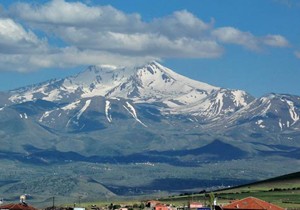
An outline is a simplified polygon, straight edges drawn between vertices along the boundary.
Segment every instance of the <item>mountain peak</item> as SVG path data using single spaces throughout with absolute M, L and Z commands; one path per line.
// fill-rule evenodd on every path
M 149 62 L 143 66 L 146 67 L 150 67 L 160 69 L 164 69 L 165 71 L 166 67 L 165 67 L 158 62 L 156 61 L 150 61 L 152 62 Z
M 183 113 L 187 112 L 199 116 L 200 112 L 205 115 L 208 119 L 231 112 L 248 104 L 247 94 L 243 92 L 234 91 L 217 87 L 201 82 L 190 79 L 177 73 L 155 61 L 152 61 L 142 66 L 130 67 L 118 67 L 110 65 L 106 65 L 90 66 L 85 70 L 73 76 L 68 77 L 64 79 L 50 82 L 28 88 L 18 92 L 12 92 L 10 99 L 11 102 L 16 103 L 40 99 L 45 100 L 71 104 L 82 99 L 87 99 L 98 96 L 108 99 L 120 98 L 131 101 L 134 103 L 150 103 L 161 104 L 160 110 L 169 113 Z
M 62 88 L 73 92 L 76 90 L 82 92 L 81 97 L 85 98 L 89 97 L 98 96 L 129 98 L 135 101 L 146 101 L 150 100 L 167 101 L 172 98 L 173 99 L 192 92 L 196 90 L 202 94 L 206 94 L 219 88 L 200 82 L 182 76 L 154 61 L 153 61 L 141 66 L 133 67 L 121 67 L 102 65 L 89 67 L 84 71 L 74 76 L 69 77 L 65 79 Z

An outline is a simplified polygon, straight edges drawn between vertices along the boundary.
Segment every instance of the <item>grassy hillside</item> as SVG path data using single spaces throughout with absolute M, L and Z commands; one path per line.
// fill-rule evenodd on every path
M 285 189 L 296 188 L 300 188 L 300 172 L 297 172 L 293 173 L 277 177 L 257 182 L 245 185 L 243 185 L 223 190 L 219 191 L 222 192 L 236 192 L 236 190 L 242 191 L 245 190 L 249 189 L 256 190 L 264 190 Z
M 232 200 L 240 199 L 251 196 L 256 197 L 261 199 L 291 210 L 300 209 L 300 172 L 290 174 L 254 183 L 215 191 L 213 192 L 217 200 L 219 205 L 223 205 L 230 202 Z M 208 197 L 208 192 L 205 192 L 197 194 L 193 193 L 189 194 L 185 193 L 184 195 L 176 196 L 171 196 L 158 199 L 164 203 L 172 204 L 176 206 L 183 206 L 187 204 L 192 201 L 199 201 L 205 203 L 209 206 Z M 141 204 L 141 200 L 152 200 L 158 197 L 150 197 L 132 197 L 122 198 L 120 197 L 103 201 L 88 203 L 81 203 L 81 206 L 85 207 L 88 209 L 90 209 L 92 205 L 103 206 L 108 206 L 110 203 L 127 205 L 132 206 Z
M 294 173 L 278 177 L 245 185 L 214 191 L 215 197 L 217 197 L 220 205 L 228 203 L 232 200 L 245 198 L 251 196 L 256 197 L 261 199 L 275 204 L 285 208 L 292 209 L 300 209 L 300 172 Z M 177 204 L 183 204 L 187 203 L 191 201 L 195 201 L 206 202 L 208 198 L 206 193 L 199 194 L 191 194 L 180 196 L 170 196 L 169 198 L 161 199 L 162 202 L 171 202 Z
M 55 197 L 55 203 L 58 205 L 68 203 L 90 202 L 99 201 L 110 203 L 122 200 L 132 199 L 137 201 L 163 197 L 172 193 L 177 194 L 185 192 L 199 192 L 200 190 L 216 188 L 220 186 L 237 185 L 244 183 L 248 183 L 256 179 L 260 179 L 266 174 L 271 175 L 274 173 L 278 174 L 281 170 L 280 166 L 271 171 L 268 170 L 283 163 L 276 158 L 267 161 L 251 160 L 238 160 L 206 163 L 197 167 L 184 167 L 160 163 L 137 162 L 128 164 L 112 163 L 92 163 L 76 161 L 66 161 L 63 163 L 43 164 L 41 163 L 37 165 L 13 160 L 0 159 L 0 197 L 3 197 L 6 202 L 17 202 L 20 194 L 29 194 L 28 203 L 43 207 L 52 205 L 52 198 Z M 273 197 L 277 193 L 289 193 L 283 198 L 284 204 L 291 205 L 287 202 L 294 202 L 298 206 L 296 197 L 293 201 L 291 193 L 299 197 L 299 191 L 291 191 L 295 187 L 300 187 L 299 174 L 295 174 L 295 179 L 292 174 L 285 179 L 285 186 L 279 185 L 280 181 L 274 179 L 268 188 L 260 185 L 260 188 L 249 185 L 244 185 L 239 188 L 233 188 L 222 191 L 216 192 L 220 202 L 224 203 L 231 199 L 248 196 L 247 191 L 251 192 L 253 196 L 261 197 L 271 192 Z M 199 200 L 204 201 L 204 194 L 189 196 L 176 196 L 168 198 L 167 203 L 178 203 L 178 205 L 186 204 L 189 200 Z M 255 195 L 252 193 L 264 193 L 261 195 Z M 9 154 L 2 153 L 3 155 L 8 156 Z M 285 189 L 280 191 L 276 188 Z M 288 167 L 293 167 L 290 163 Z M 286 197 L 290 199 L 286 201 Z M 58 158 L 61 156 L 54 156 Z

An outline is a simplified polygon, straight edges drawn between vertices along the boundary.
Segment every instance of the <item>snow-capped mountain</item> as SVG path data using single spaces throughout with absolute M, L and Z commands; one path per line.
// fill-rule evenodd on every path
M 62 177 L 65 177 L 65 168 L 70 176 L 78 174 L 96 179 L 112 189 L 124 189 L 124 185 L 132 176 L 132 171 L 146 180 L 134 189 L 149 189 L 144 183 L 161 183 L 172 177 L 197 180 L 200 172 L 210 180 L 214 171 L 225 180 L 241 179 L 247 171 L 247 176 L 257 178 L 258 170 L 264 177 L 270 174 L 269 167 L 278 168 L 278 163 L 288 165 L 284 169 L 286 173 L 294 169 L 293 164 L 299 164 L 300 152 L 300 97 L 286 94 L 270 94 L 257 99 L 244 91 L 217 87 L 182 76 L 156 62 L 152 62 L 140 67 L 130 68 L 119 68 L 111 66 L 92 66 L 77 75 L 58 80 L 53 80 L 0 94 L 0 164 L 10 166 L 16 163 L 25 163 L 30 170 L 27 174 L 28 179 L 21 182 L 27 190 L 27 182 L 32 182 L 32 171 L 37 170 L 35 164 L 59 166 L 64 169 Z M 53 172 L 38 170 L 37 175 L 49 177 Z M 19 189 L 19 184 L 14 177 L 15 188 Z M 40 179 L 39 184 L 43 185 L 45 179 Z M 135 183 L 138 178 L 133 177 Z M 170 171 L 166 175 L 166 169 Z
M 59 103 L 66 103 L 66 106 L 60 109 L 66 110 L 75 109 L 77 105 L 81 104 L 81 100 L 87 100 L 88 103 L 81 107 L 84 111 L 89 106 L 94 97 L 104 97 L 107 101 L 104 109 L 107 110 L 112 100 L 129 100 L 125 103 L 125 107 L 135 111 L 132 105 L 126 107 L 126 104 L 156 104 L 159 111 L 165 114 L 189 114 L 193 116 L 207 120 L 211 120 L 221 116 L 230 114 L 245 106 L 254 99 L 244 91 L 223 89 L 216 87 L 184 77 L 163 66 L 156 62 L 153 62 L 141 67 L 131 68 L 118 68 L 111 66 L 91 66 L 86 70 L 74 76 L 59 80 L 54 80 L 37 85 L 16 90 L 10 93 L 9 101 L 13 103 L 22 103 L 28 101 L 33 101 L 39 99 Z M 51 110 L 40 118 L 45 119 L 51 111 Z
M 86 70 L 75 76 L 73 76 L 60 80 L 55 80 L 39 85 L 23 89 L 16 90 L 9 99 L 13 102 L 21 102 L 39 99 L 51 101 L 58 101 L 65 100 L 64 96 L 70 99 L 70 95 L 76 94 L 77 99 L 84 98 L 88 98 L 96 96 L 103 96 L 109 98 L 117 98 L 117 97 L 134 100 L 136 102 L 149 102 L 166 101 L 172 99 L 178 99 L 180 103 L 190 103 L 206 96 L 214 90 L 218 90 L 219 88 L 189 79 L 177 74 L 169 69 L 162 66 L 155 62 L 149 64 L 142 67 L 130 68 L 119 68 L 111 66 L 91 66 Z M 194 96 L 189 98 L 188 94 Z
M 98 131 L 109 129 L 116 129 L 121 126 L 134 126 L 141 127 L 152 132 L 162 127 L 172 130 L 179 127 L 185 130 L 215 133 L 242 133 L 252 135 L 251 133 L 264 132 L 279 134 L 286 131 L 296 132 L 300 130 L 299 118 L 300 114 L 300 97 L 288 95 L 272 94 L 256 99 L 244 91 L 240 90 L 233 90 L 217 87 L 182 76 L 156 62 L 152 62 L 143 66 L 132 68 L 119 68 L 111 66 L 91 66 L 77 75 L 58 80 L 52 80 L 39 84 L 22 88 L 1 94 L 1 100 L 4 104 L 0 108 L 0 115 L 9 110 L 14 110 L 21 121 L 30 120 L 48 131 L 72 133 Z
M 275 132 L 281 131 L 288 130 L 300 131 L 300 96 L 295 96 L 283 94 L 269 94 L 253 101 L 249 104 L 238 111 L 230 117 L 230 121 L 235 125 L 240 125 L 245 123 L 262 130 L 265 129 Z

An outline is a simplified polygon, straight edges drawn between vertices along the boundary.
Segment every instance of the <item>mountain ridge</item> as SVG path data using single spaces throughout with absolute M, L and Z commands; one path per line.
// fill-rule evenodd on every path
M 161 111 L 172 114 L 192 112 L 196 115 L 199 108 L 206 117 L 212 118 L 220 114 L 226 114 L 226 112 L 232 112 L 246 105 L 246 104 L 254 98 L 242 90 L 232 90 L 216 87 L 184 77 L 161 65 L 156 62 L 152 62 L 142 67 L 138 67 L 131 69 L 123 68 L 119 69 L 105 68 L 105 69 L 92 66 L 75 76 L 70 76 L 65 79 L 53 80 L 38 85 L 11 91 L 9 99 L 12 103 L 19 103 L 27 101 L 39 99 L 58 102 L 69 103 L 74 100 L 102 96 L 109 99 L 121 98 L 131 100 L 135 103 L 162 103 L 166 108 Z M 223 111 L 223 99 L 228 101 L 227 107 Z M 215 105 L 212 105 L 213 101 Z
M 30 101 L 48 101 L 53 103 L 53 108 L 47 107 L 44 112 L 34 115 L 34 121 L 42 125 L 58 131 L 54 128 L 57 123 L 71 132 L 85 128 L 91 131 L 97 129 L 104 129 L 111 125 L 113 120 L 132 119 L 142 126 L 147 127 L 147 120 L 151 124 L 153 119 L 162 122 L 168 119 L 184 116 L 186 120 L 194 122 L 194 127 L 200 127 L 212 130 L 220 128 L 222 133 L 228 128 L 245 125 L 255 130 L 264 129 L 278 133 L 288 130 L 298 131 L 300 128 L 299 124 L 300 108 L 300 97 L 286 94 L 269 94 L 257 99 L 242 90 L 232 90 L 213 86 L 184 77 L 154 61 L 142 66 L 133 68 L 106 66 L 91 66 L 74 76 L 70 76 L 64 79 L 54 80 L 14 90 L 2 95 L 1 101 L 11 101 L 0 109 L 1 111 L 16 104 L 23 104 Z M 80 123 L 80 118 L 90 121 L 89 126 L 94 122 L 95 128 L 87 128 L 85 123 Z M 84 116 L 89 113 L 98 113 L 99 117 Z M 24 115 L 28 118 L 27 113 L 19 113 L 20 117 Z M 141 109 L 142 116 L 138 116 Z M 228 122 L 225 126 L 224 121 Z
M 0 100 L 3 104 L 0 108 L 0 162 L 4 166 L 0 180 L 10 179 L 8 186 L 0 187 L 0 192 L 5 192 L 6 187 L 16 190 L 16 185 L 21 183 L 25 190 L 29 183 L 37 184 L 31 181 L 32 172 L 47 178 L 50 169 L 61 176 L 83 176 L 123 193 L 142 194 L 143 189 L 157 189 L 160 183 L 167 180 L 179 180 L 183 183 L 188 180 L 195 180 L 196 188 L 201 188 L 223 182 L 214 180 L 220 179 L 241 181 L 252 180 L 284 172 L 289 173 L 299 162 L 300 140 L 300 97 L 287 94 L 269 94 L 259 98 L 255 98 L 242 90 L 234 90 L 212 86 L 205 83 L 192 80 L 178 74 L 156 62 L 152 62 L 140 67 L 131 68 L 99 67 L 93 66 L 78 74 L 64 79 L 54 80 L 0 94 Z M 13 167 L 15 173 L 10 174 L 4 170 L 7 167 Z M 106 189 L 99 194 L 117 196 Z M 62 195 L 71 198 L 73 193 L 63 191 Z M 166 184 L 162 184 L 161 190 L 177 190 L 173 188 L 166 188 Z M 46 174 L 38 168 L 51 167 Z M 24 181 L 19 175 L 27 171 L 26 166 L 30 172 L 26 172 Z M 283 170 L 277 166 L 283 163 L 287 164 Z M 200 172 L 205 177 L 198 181 Z M 151 183 L 155 183 L 155 188 L 151 188 Z M 85 180 L 79 179 L 88 185 Z M 182 190 L 182 184 L 178 190 Z M 89 190 L 85 188 L 87 195 Z M 200 184 L 205 180 L 205 184 Z

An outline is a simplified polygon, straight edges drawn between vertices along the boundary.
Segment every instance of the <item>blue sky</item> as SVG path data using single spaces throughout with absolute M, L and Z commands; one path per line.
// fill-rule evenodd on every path
M 7 1 L 0 1 L 0 90 L 4 91 L 15 88 L 73 74 L 84 69 L 89 65 L 110 64 L 121 66 L 138 65 L 145 63 L 151 60 L 156 60 L 179 73 L 197 80 L 221 87 L 244 90 L 255 96 L 260 96 L 273 92 L 300 95 L 300 2 L 296 0 L 182 0 L 136 0 L 124 1 L 116 0 L 94 1 L 90 0 L 74 1 L 55 0 L 49 1 Z

